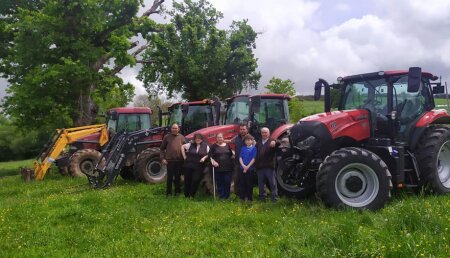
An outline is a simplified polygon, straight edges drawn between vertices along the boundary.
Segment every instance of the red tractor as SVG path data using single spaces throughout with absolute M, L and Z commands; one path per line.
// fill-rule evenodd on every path
M 93 170 L 96 163 L 101 155 L 101 150 L 102 148 L 99 143 L 100 132 L 91 134 L 76 141 L 70 145 L 68 154 L 57 160 L 57 165 L 60 167 L 68 166 L 68 172 L 73 176 L 84 176 L 84 172 Z M 119 133 L 125 131 L 134 131 L 153 127 L 151 119 L 152 110 L 147 107 L 120 107 L 110 109 L 106 115 L 107 120 L 106 122 L 109 134 Z
M 223 133 L 225 139 L 230 139 L 239 133 L 239 126 L 242 122 L 248 125 L 250 133 L 257 138 L 260 136 L 259 129 L 263 127 L 268 127 L 271 131 L 272 137 L 275 139 L 281 138 L 290 126 L 289 119 L 288 101 L 290 100 L 290 96 L 283 94 L 263 94 L 259 95 L 238 95 L 227 99 L 226 113 L 225 114 L 223 125 L 213 126 L 196 131 L 186 136 L 189 139 L 193 138 L 193 133 L 200 133 L 207 139 L 209 143 L 214 143 L 216 140 L 215 136 L 219 133 Z
M 291 127 L 289 114 L 288 103 L 290 96 L 285 94 L 262 94 L 260 95 L 237 95 L 226 100 L 227 104 L 224 118 L 223 125 L 205 128 L 194 132 L 186 136 L 187 139 L 192 139 L 195 133 L 200 133 L 207 139 L 209 144 L 216 143 L 216 134 L 222 133 L 225 139 L 231 139 L 239 133 L 239 125 L 243 123 L 248 125 L 249 131 L 257 140 L 260 136 L 260 128 L 265 127 L 270 128 L 272 139 L 280 139 L 285 137 L 287 130 Z M 204 184 L 209 192 L 213 193 L 213 187 L 211 175 L 206 167 L 204 172 L 205 176 L 203 177 L 202 184 Z
M 406 71 L 387 71 L 362 74 L 338 78 L 338 83 L 330 86 L 324 79 L 319 79 L 315 86 L 315 99 L 320 98 L 321 88 L 325 88 L 325 113 L 317 114 L 301 119 L 288 131 L 289 146 L 282 149 L 277 168 L 277 179 L 280 192 L 292 196 L 301 197 L 316 191 L 327 207 L 345 207 L 375 210 L 383 207 L 390 197 L 390 189 L 425 187 L 436 194 L 448 194 L 450 190 L 450 131 L 447 126 L 450 122 L 450 116 L 445 109 L 435 110 L 434 94 L 444 94 L 445 87 L 439 82 L 435 82 L 438 78 L 430 73 L 424 72 L 419 67 L 413 67 Z M 340 103 L 337 111 L 330 111 L 330 87 L 340 90 Z
M 120 171 L 120 175 L 125 179 L 131 180 L 138 179 L 145 182 L 154 183 L 163 181 L 166 173 L 166 169 L 161 163 L 159 157 L 159 147 L 166 130 L 155 130 L 159 133 L 153 133 L 138 139 L 136 148 L 128 150 L 126 154 L 127 158 Z M 174 122 L 179 123 L 183 132 L 188 133 L 193 130 L 207 126 L 218 124 L 220 113 L 220 101 L 203 100 L 203 101 L 186 102 L 176 103 L 170 106 L 167 113 L 163 114 L 161 110 L 159 112 L 159 126 L 161 126 L 163 115 L 167 115 L 167 126 Z M 107 116 L 107 125 L 111 137 L 115 134 L 126 132 L 135 132 L 152 128 L 156 128 L 151 118 L 152 111 L 146 107 L 136 107 L 132 108 L 114 108 L 108 111 Z M 72 175 L 81 176 L 92 174 L 93 170 L 101 155 L 103 148 L 99 144 L 99 133 L 95 133 L 81 139 L 72 144 L 70 148 L 69 170 Z M 60 160 L 57 164 L 64 164 Z
M 132 175 L 132 178 L 151 183 L 155 183 L 163 180 L 166 172 L 165 167 L 161 165 L 159 156 L 160 152 L 159 147 L 162 141 L 162 137 L 167 131 L 167 127 L 158 127 L 132 131 L 115 134 L 109 142 L 103 149 L 103 153 L 96 165 L 94 170 L 85 172 L 91 185 L 98 188 L 102 188 L 110 186 L 119 174 L 123 177 L 127 179 L 126 175 Z M 206 100 L 202 101 L 183 103 L 177 103 L 169 107 L 168 118 L 168 126 L 173 122 L 178 122 L 181 126 L 183 132 L 187 132 L 193 128 L 212 125 L 218 123 L 220 114 L 220 101 L 215 101 Z M 162 124 L 162 113 L 160 110 L 159 115 L 160 124 Z

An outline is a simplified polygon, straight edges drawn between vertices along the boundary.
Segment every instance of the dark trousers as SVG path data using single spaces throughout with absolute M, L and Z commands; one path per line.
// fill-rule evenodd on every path
M 239 175 L 239 180 L 238 178 L 240 188 L 239 192 L 241 195 L 239 196 L 241 200 L 245 200 L 246 199 L 250 201 L 254 200 L 253 199 L 253 188 L 254 170 L 247 171 L 245 174 L 241 168 Z
M 235 163 L 232 176 L 232 180 L 234 185 L 234 191 L 237 197 L 241 198 L 241 191 L 240 193 L 241 188 L 239 180 L 240 176 L 239 176 L 241 172 L 240 165 L 236 164 Z
M 182 169 L 183 162 L 181 161 L 169 161 L 167 165 L 167 176 L 166 195 L 172 195 L 172 184 L 174 184 L 175 188 L 175 195 L 179 194 L 181 192 L 180 185 L 180 180 Z
M 230 171 L 225 171 L 221 172 L 215 172 L 215 179 L 217 186 L 219 194 L 219 198 L 222 199 L 229 199 L 230 195 L 231 182 L 232 172 Z
M 184 170 L 184 191 L 185 197 L 194 197 L 196 193 L 199 186 L 201 180 L 203 176 L 203 172 L 204 168 L 203 166 L 198 166 L 196 167 L 185 167 Z
M 258 181 L 259 195 L 259 199 L 263 200 L 266 198 L 265 187 L 265 183 L 268 182 L 269 188 L 271 192 L 271 198 L 272 200 L 276 200 L 278 196 L 277 195 L 277 187 L 275 179 L 275 172 L 273 168 L 258 168 L 256 174 L 257 172 Z

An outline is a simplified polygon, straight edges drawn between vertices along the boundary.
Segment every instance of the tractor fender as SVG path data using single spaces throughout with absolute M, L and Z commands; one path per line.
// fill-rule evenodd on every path
M 415 127 L 410 139 L 410 148 L 414 151 L 416 147 L 419 140 L 423 134 L 430 125 L 446 124 L 450 124 L 450 116 L 446 110 L 444 109 L 440 109 L 438 110 L 433 110 L 429 111 L 422 115 L 418 121 L 416 122 Z
M 283 125 L 282 125 L 277 128 L 272 132 L 271 137 L 272 139 L 276 140 L 278 139 L 290 129 L 293 125 L 291 124 L 285 124 Z
M 425 113 L 417 122 L 415 126 L 418 127 L 425 127 L 431 124 L 450 124 L 450 116 L 448 112 L 444 109 L 441 109 L 437 110 L 432 110 Z

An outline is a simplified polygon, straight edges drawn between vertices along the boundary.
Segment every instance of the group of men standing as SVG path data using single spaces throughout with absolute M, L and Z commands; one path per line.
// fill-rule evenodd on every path
M 232 177 L 235 185 L 235 194 L 242 200 L 251 202 L 253 200 L 252 195 L 253 183 L 257 177 L 259 192 L 259 199 L 263 202 L 266 198 L 265 184 L 267 183 L 271 193 L 271 201 L 277 201 L 277 188 L 275 176 L 274 162 L 275 152 L 275 141 L 270 138 L 270 130 L 265 127 L 261 128 L 261 135 L 260 140 L 256 141 L 249 133 L 247 125 L 241 124 L 239 127 L 239 134 L 234 137 L 230 140 L 223 140 L 223 134 L 217 135 L 220 146 L 231 143 L 235 146 L 232 158 L 234 158 L 234 169 Z M 185 161 L 192 160 L 188 155 L 196 155 L 195 148 L 197 144 L 197 152 L 201 150 L 200 145 L 206 144 L 206 142 L 198 141 L 196 136 L 196 140 L 188 145 L 194 150 L 184 153 L 186 144 L 184 136 L 179 133 L 179 128 L 178 124 L 173 124 L 170 129 L 170 133 L 165 136 L 161 145 L 161 149 L 160 156 L 163 164 L 167 166 L 167 178 L 166 195 L 168 196 L 181 194 L 180 179 Z M 215 169 L 220 168 L 220 164 L 210 155 L 209 157 Z M 199 161 L 204 166 L 205 157 L 203 151 Z M 220 194 L 222 199 L 229 199 L 229 190 L 227 195 Z M 194 197 L 185 193 L 186 197 Z M 176 188 L 172 191 L 173 184 Z M 219 180 L 218 184 L 223 185 Z M 222 177 L 217 177 L 221 180 Z

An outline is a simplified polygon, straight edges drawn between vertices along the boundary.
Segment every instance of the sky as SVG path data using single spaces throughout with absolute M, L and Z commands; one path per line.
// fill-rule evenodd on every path
M 315 80 L 322 78 L 332 83 L 340 76 L 386 70 L 407 69 L 412 66 L 418 66 L 449 81 L 450 75 L 450 1 L 432 0 L 425 1 L 417 0 L 368 0 L 364 1 L 354 0 L 284 0 L 280 1 L 266 0 L 209 0 L 225 16 L 220 24 L 220 28 L 228 28 L 232 21 L 247 19 L 249 23 L 259 35 L 256 41 L 255 55 L 258 59 L 258 70 L 262 75 L 258 92 L 263 92 L 270 78 L 275 77 L 292 80 L 298 94 L 312 94 Z M 136 86 L 136 94 L 145 94 L 142 83 L 136 79 L 139 67 L 124 69 L 119 76 Z M 5 82 L 0 80 L 0 98 L 4 95 Z M 166 2 L 165 6 L 170 8 L 170 2 Z M 150 5 L 154 0 L 145 0 Z M 150 16 L 158 20 L 162 18 Z

